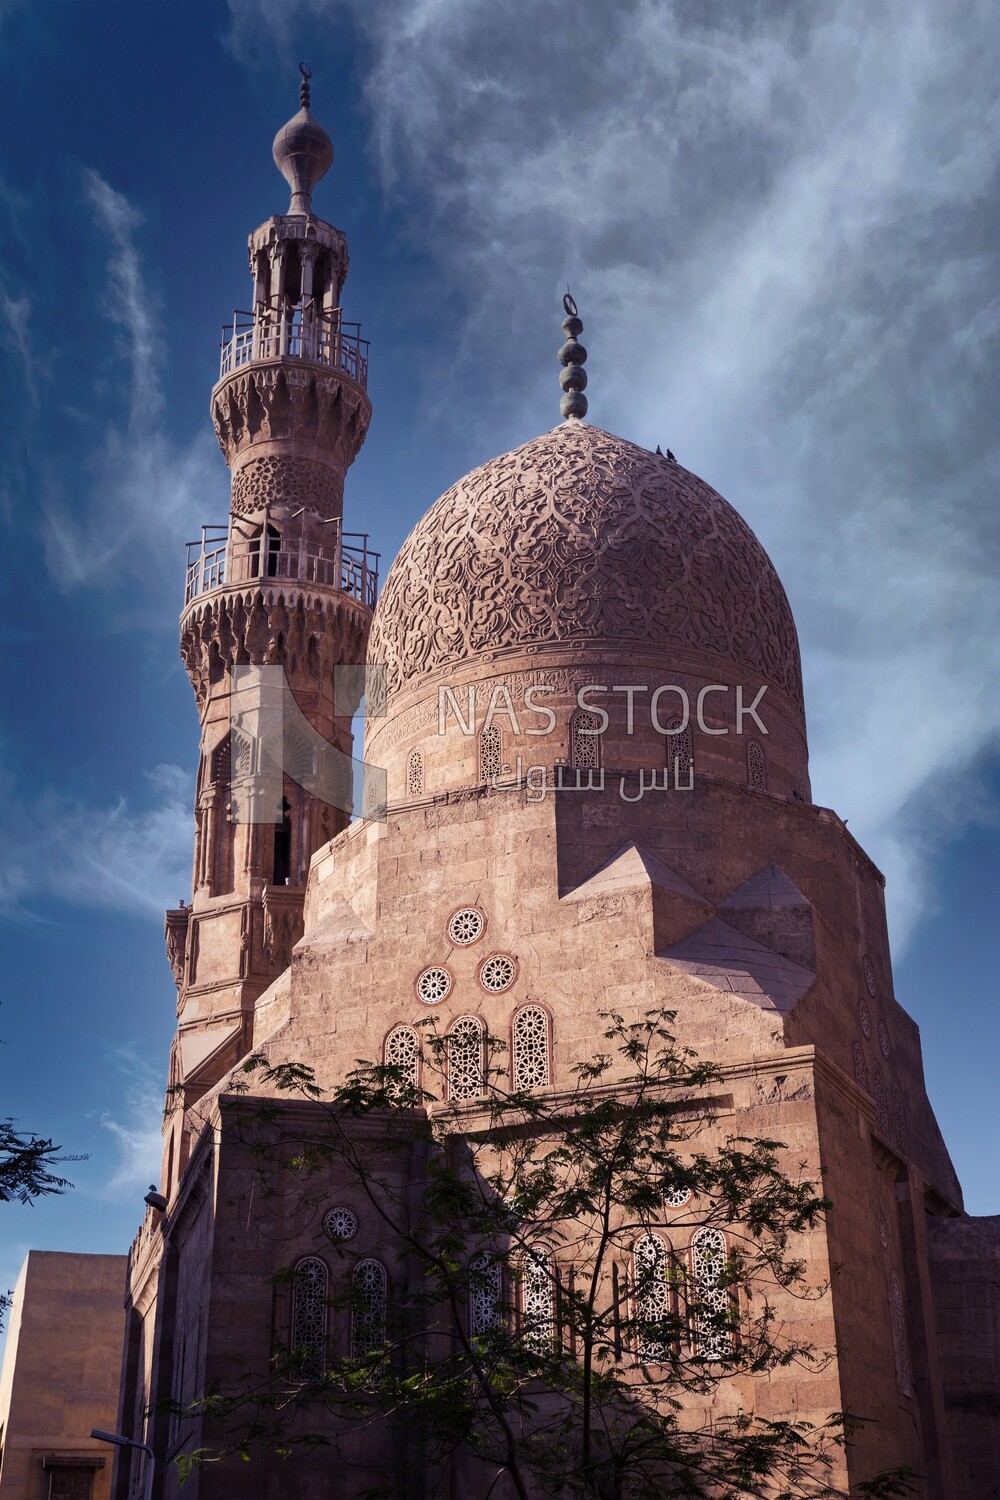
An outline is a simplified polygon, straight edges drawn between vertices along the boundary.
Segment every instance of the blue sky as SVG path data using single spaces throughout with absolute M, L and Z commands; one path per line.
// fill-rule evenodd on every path
M 299 56 L 312 65 L 314 106 L 338 153 L 315 207 L 349 234 L 352 262 L 344 304 L 372 340 L 373 429 L 348 483 L 348 519 L 390 557 L 434 497 L 468 469 L 556 421 L 559 296 L 569 280 L 585 320 L 592 421 L 648 446 L 667 445 L 746 514 L 779 567 L 801 630 L 816 800 L 836 808 L 887 874 L 899 998 L 921 1025 L 930 1093 L 975 1213 L 1000 1209 L 992 1103 L 997 1047 L 995 911 L 1000 900 L 997 359 L 997 33 L 988 5 L 930 3 L 711 7 L 651 0 L 580 4 L 439 0 L 115 3 L 0 3 L 0 67 L 8 117 L 0 148 L 0 324 L 5 432 L 0 469 L 5 652 L 0 740 L 0 916 L 4 946 L 0 1109 L 90 1159 L 72 1168 L 76 1191 L 30 1209 L 0 1208 L 0 1285 L 11 1285 L 26 1248 L 126 1250 L 158 1155 L 158 1116 L 176 999 L 161 940 L 162 909 L 189 891 L 190 801 L 198 725 L 175 639 L 185 540 L 226 513 L 227 477 L 207 416 L 220 324 L 249 298 L 245 235 L 287 199 L 269 156 L 273 133 L 295 108 Z

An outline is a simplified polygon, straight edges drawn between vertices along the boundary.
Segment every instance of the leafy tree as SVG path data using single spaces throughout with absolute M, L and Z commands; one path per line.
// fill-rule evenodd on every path
M 61 1193 L 73 1185 L 68 1180 L 53 1173 L 50 1168 L 68 1161 L 84 1159 L 57 1155 L 60 1149 L 52 1140 L 24 1133 L 17 1128 L 13 1118 L 0 1119 L 0 1202 L 16 1201 L 25 1205 L 42 1196 Z
M 587 1500 L 745 1500 L 749 1497 L 832 1496 L 832 1456 L 861 1420 L 841 1413 L 817 1427 L 736 1409 L 721 1417 L 710 1402 L 719 1384 L 797 1364 L 819 1369 L 825 1357 L 781 1328 L 775 1302 L 782 1295 L 818 1299 L 825 1288 L 807 1286 L 799 1240 L 830 1207 L 800 1166 L 792 1177 L 776 1141 L 731 1136 L 713 1150 L 698 1146 L 721 1074 L 674 1041 L 671 1012 L 656 1011 L 633 1023 L 612 1012 L 603 1017 L 605 1049 L 562 1090 L 511 1092 L 494 1061 L 503 1044 L 490 1039 L 480 1097 L 461 1105 L 440 1103 L 452 1043 L 429 1018 L 421 1036 L 423 1089 L 407 1068 L 360 1063 L 344 1085 L 325 1095 L 306 1066 L 248 1058 L 237 1090 L 273 1089 L 274 1097 L 241 1097 L 234 1102 L 262 1195 L 274 1192 L 277 1172 L 297 1173 L 301 1215 L 319 1218 L 333 1182 L 355 1186 L 383 1225 L 394 1290 L 384 1323 L 350 1281 L 334 1298 L 365 1332 L 352 1349 L 289 1345 L 276 1351 L 266 1376 L 229 1381 L 188 1408 L 219 1441 L 184 1456 L 181 1468 L 268 1449 L 288 1455 L 332 1443 L 343 1464 L 361 1463 L 358 1432 L 382 1434 L 367 1450 L 396 1454 L 399 1463 L 367 1474 L 368 1494 L 400 1493 L 400 1462 L 433 1492 L 450 1466 L 458 1468 L 461 1492 Z M 695 1231 L 701 1248 L 694 1277 L 669 1246 L 665 1201 L 671 1230 Z M 890 1496 L 911 1492 L 906 1470 L 877 1475 L 853 1493 Z M 350 1271 L 351 1245 L 332 1243 Z

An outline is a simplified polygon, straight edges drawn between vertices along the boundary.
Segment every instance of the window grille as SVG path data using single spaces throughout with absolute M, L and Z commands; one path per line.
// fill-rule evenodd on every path
M 327 1269 L 323 1261 L 315 1257 L 307 1257 L 296 1264 L 293 1275 L 293 1293 L 291 1347 L 293 1369 L 300 1380 L 315 1378 L 321 1374 L 325 1366 L 327 1315 Z
M 409 797 L 418 797 L 422 795 L 424 779 L 422 753 L 418 750 L 412 750 L 408 758 L 407 769 L 407 789 Z
M 502 745 L 501 732 L 498 726 L 492 725 L 483 730 L 480 736 L 480 782 L 489 782 L 499 777 L 502 769 Z
M 383 1052 L 384 1066 L 398 1069 L 398 1077 L 389 1083 L 387 1091 L 395 1097 L 403 1095 L 408 1088 L 418 1088 L 420 1051 L 417 1032 L 412 1026 L 402 1024 L 392 1028 L 386 1037 Z
M 664 738 L 666 768 L 672 772 L 676 771 L 679 776 L 686 776 L 693 765 L 693 740 L 690 720 L 682 730 L 684 719 L 680 715 L 672 717 L 667 726 L 667 732 Z
M 747 782 L 750 788 L 756 790 L 767 790 L 766 760 L 763 748 L 758 740 L 751 738 L 746 743 Z
M 440 966 L 431 966 L 421 972 L 416 982 L 416 991 L 418 998 L 428 1005 L 438 1004 L 449 994 L 452 987 L 452 979 L 448 970 Z
M 880 1065 L 876 1063 L 874 1069 L 874 1094 L 876 1106 L 876 1121 L 878 1131 L 885 1139 L 889 1139 L 889 1116 L 887 1095 L 884 1076 Z
M 862 971 L 866 986 L 871 997 L 875 999 L 877 986 L 874 966 L 869 956 L 865 954 L 862 959 Z
M 727 1255 L 725 1237 L 719 1229 L 704 1227 L 693 1236 L 691 1248 L 693 1295 L 697 1308 L 695 1316 L 695 1353 L 708 1360 L 723 1360 L 732 1350 L 732 1335 L 728 1323 L 731 1305 L 729 1291 L 721 1284 Z
M 661 1363 L 669 1357 L 670 1338 L 663 1336 L 662 1324 L 672 1316 L 673 1302 L 668 1276 L 670 1261 L 668 1247 L 658 1235 L 648 1233 L 638 1239 L 633 1248 L 636 1317 L 640 1325 L 637 1340 L 637 1356 L 644 1363 Z M 659 1333 L 656 1328 L 657 1324 L 662 1325 Z
M 579 769 L 599 769 L 601 762 L 601 717 L 595 713 L 584 710 L 578 710 L 572 716 L 570 722 L 570 762 L 573 767 Z
M 892 1087 L 893 1135 L 895 1143 L 901 1154 L 906 1154 L 907 1138 L 905 1112 L 905 1102 L 903 1092 L 898 1082 L 894 1081 Z
M 553 1264 L 546 1256 L 530 1251 L 523 1264 L 521 1283 L 521 1314 L 522 1330 L 525 1342 L 537 1352 L 541 1352 L 552 1346 L 555 1330 L 555 1282 Z
M 869 1079 L 867 1065 L 861 1043 L 856 1040 L 853 1045 L 854 1069 L 856 1081 L 861 1088 L 868 1090 L 869 1086 Z
M 863 1034 L 866 1038 L 870 1038 L 871 1034 L 871 1016 L 868 1004 L 863 995 L 859 999 L 859 1021 Z
M 901 1286 L 897 1274 L 893 1271 L 891 1281 L 892 1321 L 894 1348 L 898 1382 L 903 1395 L 909 1396 L 913 1394 L 911 1370 L 905 1322 L 905 1311 Z
M 512 1081 L 514 1090 L 519 1091 L 545 1087 L 551 1082 L 549 1018 L 542 1006 L 530 1005 L 519 1009 L 514 1017 L 512 1043 Z
M 463 1016 L 454 1022 L 447 1035 L 447 1087 L 448 1099 L 457 1101 L 468 1100 L 482 1096 L 484 1085 L 484 1029 L 477 1017 Z
M 472 1336 L 481 1336 L 501 1327 L 502 1317 L 502 1267 L 486 1250 L 476 1255 L 470 1263 L 469 1306 L 469 1329 Z
M 476 907 L 459 908 L 450 918 L 447 927 L 448 938 L 454 944 L 460 946 L 470 946 L 478 941 L 485 931 L 486 921 L 484 914 Z
M 890 1039 L 888 1029 L 884 1020 L 880 1019 L 878 1023 L 878 1037 L 880 1049 L 884 1057 L 888 1058 L 890 1054 Z
M 690 1188 L 665 1184 L 663 1196 L 664 1203 L 667 1207 L 676 1209 L 682 1207 L 691 1200 L 692 1193 Z
M 478 978 L 483 989 L 490 993 L 500 993 L 510 988 L 516 978 L 517 970 L 516 962 L 510 955 L 498 953 L 489 956 L 480 966 Z
M 359 1262 L 355 1268 L 352 1280 L 352 1356 L 362 1358 L 384 1348 L 386 1341 L 388 1278 L 384 1266 L 378 1260 L 366 1259 Z
M 349 1208 L 345 1206 L 336 1206 L 328 1211 L 323 1222 L 325 1232 L 332 1241 L 341 1242 L 349 1241 L 356 1235 L 358 1227 L 358 1220 L 356 1214 Z

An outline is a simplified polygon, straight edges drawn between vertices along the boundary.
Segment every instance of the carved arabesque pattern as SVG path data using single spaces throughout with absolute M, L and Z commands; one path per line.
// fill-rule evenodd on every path
M 767 783 L 766 759 L 763 748 L 758 740 L 751 738 L 746 742 L 747 783 L 750 788 L 756 790 L 767 790 Z
M 421 751 L 414 749 L 409 755 L 407 765 L 407 794 L 411 797 L 418 797 L 422 795 L 424 782 L 423 757 Z
M 685 725 L 683 717 L 678 715 L 672 718 L 667 725 L 667 733 L 664 737 L 665 755 L 665 764 L 669 771 L 680 776 L 686 776 L 693 764 L 693 739 L 690 719 Z
M 785 594 L 767 555 L 746 523 L 713 489 L 685 469 L 620 438 L 579 422 L 567 422 L 472 472 L 441 497 L 414 529 L 389 573 L 376 614 L 372 640 L 373 659 L 387 662 L 389 687 L 395 692 L 413 678 L 497 649 L 588 641 L 691 648 L 734 663 L 781 687 L 801 707 L 801 675 L 795 627 Z
M 231 510 L 234 515 L 244 517 L 277 506 L 303 507 L 325 520 L 342 516 L 344 475 L 339 469 L 313 461 L 285 456 L 270 455 L 253 459 L 238 470 L 232 477 Z

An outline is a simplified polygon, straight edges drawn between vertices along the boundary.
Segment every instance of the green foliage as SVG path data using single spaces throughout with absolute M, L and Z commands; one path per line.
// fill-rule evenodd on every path
M 13 1119 L 0 1119 L 0 1202 L 16 1201 L 26 1206 L 39 1196 L 61 1193 L 72 1185 L 68 1180 L 53 1173 L 50 1168 L 63 1162 L 84 1160 L 81 1156 L 61 1156 L 57 1154 L 60 1149 L 50 1140 L 23 1133 L 16 1128 Z
M 308 1067 L 251 1056 L 231 1102 L 255 1173 L 255 1197 L 263 1214 L 281 1173 L 295 1172 L 300 1227 L 330 1203 L 331 1184 L 363 1196 L 389 1262 L 393 1288 L 383 1347 L 353 1356 L 341 1341 L 317 1362 L 313 1351 L 278 1348 L 266 1373 L 211 1390 L 195 1406 L 203 1431 L 220 1434 L 217 1445 L 186 1455 L 186 1467 L 268 1449 L 292 1454 L 343 1443 L 345 1433 L 379 1433 L 369 1451 L 401 1455 L 432 1492 L 456 1463 L 470 1492 L 592 1500 L 736 1500 L 831 1496 L 832 1456 L 861 1419 L 836 1415 L 820 1427 L 710 1408 L 720 1380 L 747 1394 L 750 1378 L 794 1364 L 820 1370 L 826 1358 L 780 1325 L 774 1303 L 786 1296 L 819 1300 L 827 1289 L 806 1284 L 802 1239 L 830 1206 L 778 1141 L 729 1136 L 709 1150 L 703 1142 L 724 1101 L 719 1071 L 675 1044 L 670 1012 L 655 1011 L 632 1023 L 612 1012 L 603 1017 L 605 1051 L 577 1069 L 569 1089 L 512 1093 L 495 1061 L 503 1045 L 491 1039 L 483 1098 L 460 1105 L 443 1103 L 448 1044 L 431 1017 L 422 1027 L 422 1089 L 401 1070 L 360 1061 L 343 1086 L 323 1095 Z M 675 1233 L 685 1244 L 695 1230 L 722 1231 L 726 1247 L 699 1286 L 668 1242 Z M 351 1245 L 322 1242 L 345 1266 L 330 1300 L 344 1327 L 353 1309 Z M 856 1491 L 881 1497 L 910 1493 L 909 1478 L 899 1470 Z M 399 1494 L 399 1473 L 372 1463 L 370 1494 Z M 638 1240 L 658 1234 L 647 1264 L 633 1253 Z M 691 1195 L 667 1215 L 664 1198 Z

